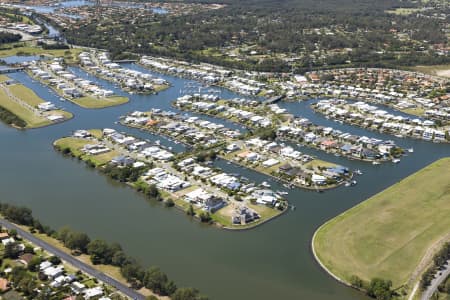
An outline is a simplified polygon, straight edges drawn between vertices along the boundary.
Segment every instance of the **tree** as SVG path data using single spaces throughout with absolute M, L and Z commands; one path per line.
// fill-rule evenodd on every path
M 165 200 L 164 203 L 166 207 L 173 207 L 175 205 L 174 201 L 170 198 L 169 198 Z
M 111 263 L 112 258 L 114 254 L 114 249 L 108 245 L 105 241 L 96 239 L 96 240 L 90 242 L 87 247 L 87 252 L 91 257 L 91 259 L 92 263 L 97 264 L 107 264 Z
M 28 264 L 28 270 L 32 271 L 33 272 L 37 272 L 39 270 L 39 266 L 42 261 L 42 259 L 40 257 L 36 256 L 34 256 L 30 261 Z
M 191 288 L 179 288 L 171 295 L 171 299 L 174 300 L 208 300 L 208 298 L 204 296 L 199 295 L 199 291 L 197 289 Z
M 121 266 L 125 263 L 126 263 L 128 259 L 126 255 L 123 251 L 116 251 L 112 257 L 111 259 L 111 263 L 116 266 Z
M 61 263 L 61 259 L 57 256 L 52 256 L 48 259 L 53 265 L 57 265 Z
M 139 265 L 135 262 L 130 262 L 130 263 L 123 265 L 120 269 L 122 275 L 129 281 L 136 280 L 134 279 L 142 280 L 144 276 L 145 273 Z
M 155 198 L 159 195 L 159 191 L 156 186 L 155 184 L 150 184 L 152 185 L 149 185 L 147 189 L 146 194 L 149 198 Z
M 15 223 L 22 225 L 32 226 L 33 224 L 34 218 L 33 218 L 31 209 L 24 207 L 18 207 L 6 204 L 2 204 L 0 208 L 0 212 L 5 216 L 5 218 Z
M 211 221 L 211 216 L 209 212 L 202 211 L 199 216 L 201 221 L 202 222 L 207 223 Z
M 392 297 L 393 292 L 391 291 L 392 283 L 390 280 L 386 280 L 378 278 L 375 278 L 370 281 L 368 291 L 368 295 L 377 299 L 378 300 L 390 300 Z
M 29 276 L 29 275 L 26 270 L 26 269 L 20 266 L 17 266 L 13 268 L 11 272 L 11 281 L 16 282 L 20 282 L 24 277 Z
M 34 254 L 34 248 L 30 245 L 26 245 L 24 249 L 24 253 L 27 253 Z
M 66 227 L 62 227 L 57 233 L 57 236 L 59 240 L 61 240 L 64 244 L 68 238 L 72 232 L 72 231 L 69 227 L 65 226 Z
M 47 281 L 48 277 L 47 275 L 42 272 L 39 272 L 38 275 L 39 280 L 43 281 Z
M 350 280 L 350 284 L 354 287 L 358 288 L 362 288 L 364 283 L 362 279 L 355 275 L 351 276 Z
M 195 214 L 195 212 L 193 208 L 192 204 L 190 204 L 186 212 L 186 214 L 190 216 L 194 216 Z
M 172 295 L 177 289 L 176 284 L 175 285 L 174 281 L 170 280 L 165 284 L 164 289 L 166 294 L 168 295 Z
M 17 259 L 20 253 L 20 249 L 17 242 L 11 242 L 6 245 L 4 251 L 4 257 L 6 258 Z
M 151 290 L 155 293 L 160 294 L 166 294 L 165 287 L 168 281 L 167 275 L 161 271 L 158 267 L 151 267 L 145 274 L 143 284 L 144 282 L 145 287 L 150 289 Z
M 64 244 L 70 249 L 73 250 L 79 250 L 84 253 L 86 253 L 87 249 L 87 247 L 88 243 L 89 245 L 90 239 L 85 233 L 75 232 L 71 232 L 67 238 L 66 239 Z

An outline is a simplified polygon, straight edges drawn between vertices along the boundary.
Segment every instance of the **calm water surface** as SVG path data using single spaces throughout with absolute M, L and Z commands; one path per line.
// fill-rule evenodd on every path
M 271 222 L 253 230 L 242 232 L 229 232 L 203 225 L 191 220 L 175 209 L 167 209 L 157 203 L 150 203 L 141 195 L 129 188 L 111 181 L 75 160 L 65 158 L 51 148 L 53 141 L 78 129 L 111 127 L 152 140 L 160 139 L 165 145 L 173 146 L 175 151 L 183 151 L 182 147 L 162 138 L 114 124 L 122 114 L 135 110 L 148 110 L 153 107 L 171 110 L 170 104 L 178 95 L 187 80 L 166 76 L 162 76 L 172 83 L 171 88 L 156 95 L 145 96 L 129 95 L 130 103 L 118 107 L 96 110 L 86 110 L 61 99 L 47 88 L 33 81 L 24 73 L 15 73 L 10 76 L 30 87 L 40 96 L 73 113 L 75 118 L 65 123 L 36 130 L 19 131 L 0 124 L 0 156 L 1 166 L 0 179 L 1 201 L 30 206 L 38 218 L 55 229 L 66 225 L 88 233 L 91 237 L 120 242 L 129 254 L 136 257 L 146 266 L 157 265 L 181 286 L 194 286 L 216 300 L 241 299 L 269 300 L 278 299 L 306 299 L 329 300 L 367 299 L 364 295 L 338 284 L 322 271 L 313 259 L 310 249 L 310 242 L 314 230 L 324 222 L 439 158 L 450 155 L 450 146 L 412 140 L 400 139 L 336 123 L 312 112 L 309 108 L 310 102 L 280 104 L 294 114 L 306 116 L 316 123 L 341 129 L 352 133 L 394 140 L 403 147 L 414 147 L 415 152 L 402 160 L 399 165 L 387 164 L 376 166 L 301 148 L 300 150 L 364 172 L 355 187 L 341 188 L 323 193 L 294 190 L 286 197 L 297 209 Z M 239 173 L 259 183 L 268 178 L 258 173 L 231 165 L 219 160 L 215 163 L 231 173 Z M 79 69 L 72 69 L 79 76 L 84 76 L 120 94 L 125 94 L 112 84 L 102 80 L 98 80 Z M 223 89 L 221 97 L 228 98 L 239 96 Z M 283 189 L 273 182 L 274 189 Z

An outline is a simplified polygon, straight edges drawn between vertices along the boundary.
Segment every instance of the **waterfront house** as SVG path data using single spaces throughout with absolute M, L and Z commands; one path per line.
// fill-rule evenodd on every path
M 233 152 L 239 150 L 240 150 L 240 148 L 237 144 L 233 143 L 228 145 L 227 144 L 226 151 L 229 152 Z
M 73 133 L 73 137 L 80 138 L 87 138 L 91 136 L 90 132 L 89 132 L 86 130 L 77 130 Z
M 245 206 L 241 206 L 241 207 L 236 208 L 231 218 L 232 218 L 232 223 L 235 225 L 244 225 L 252 222 L 259 219 L 261 217 L 255 211 Z
M 278 160 L 271 158 L 267 160 L 263 162 L 262 161 L 263 166 L 267 168 L 277 165 L 279 162 Z
M 96 144 L 88 144 L 84 146 L 81 150 L 86 153 L 92 155 L 97 155 L 109 152 L 110 151 L 112 151 L 104 145 L 100 143 Z
M 131 166 L 134 164 L 135 160 L 132 158 L 128 156 L 118 156 L 116 157 L 115 157 L 111 160 L 111 164 L 118 166 L 126 167 Z
M 328 179 L 324 176 L 317 174 L 313 173 L 311 179 L 313 183 L 314 184 L 318 185 L 322 185 L 326 184 L 326 179 Z
M 310 132 L 308 133 L 304 136 L 304 141 L 307 143 L 311 143 L 315 141 L 316 137 L 316 135 L 314 133 Z
M 43 111 L 50 111 L 56 109 L 55 105 L 50 102 L 44 102 L 39 104 L 38 105 L 38 109 L 42 110 Z

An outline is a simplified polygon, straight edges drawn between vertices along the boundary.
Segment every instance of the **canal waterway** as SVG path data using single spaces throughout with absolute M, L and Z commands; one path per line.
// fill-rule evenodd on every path
M 96 5 L 96 1 L 78 0 L 71 0 L 67 1 L 61 1 L 54 4 L 56 5 L 30 5 L 32 6 L 26 5 L 17 4 L 11 5 L 18 8 L 23 8 L 35 11 L 37 13 L 45 14 L 46 13 L 56 13 L 55 11 L 60 8 L 68 8 L 84 6 L 92 6 Z M 145 9 L 145 5 L 136 3 L 134 4 L 126 2 L 113 2 L 107 5 L 111 6 L 122 7 L 140 8 Z M 156 7 L 154 8 L 149 8 L 153 13 L 158 14 L 166 14 L 170 11 L 161 7 Z M 82 16 L 74 14 L 65 14 L 61 13 L 58 15 L 65 16 L 70 18 L 77 19 L 82 18 Z
M 76 160 L 66 158 L 52 149 L 52 142 L 60 137 L 70 135 L 74 130 L 110 127 L 151 140 L 159 139 L 164 145 L 173 147 L 175 151 L 182 151 L 183 147 L 164 138 L 121 126 L 117 123 L 119 116 L 135 110 L 147 111 L 154 107 L 172 111 L 171 102 L 180 96 L 180 92 L 189 80 L 158 74 L 170 82 L 172 87 L 156 95 L 132 95 L 122 92 L 117 86 L 89 75 L 76 67 L 72 71 L 120 94 L 130 96 L 130 102 L 120 106 L 95 110 L 83 109 L 68 101 L 64 101 L 48 88 L 34 81 L 24 72 L 10 74 L 11 77 L 31 88 L 40 96 L 73 113 L 75 118 L 64 123 L 35 130 L 20 131 L 0 124 L 1 145 L 0 150 L 1 171 L 0 176 L 1 201 L 28 206 L 42 222 L 56 229 L 66 225 L 87 233 L 92 237 L 120 242 L 126 251 L 146 266 L 157 265 L 181 286 L 195 286 L 212 299 L 219 300 L 269 299 L 360 300 L 368 298 L 355 290 L 342 286 L 326 274 L 315 262 L 310 249 L 311 238 L 316 228 L 326 221 L 439 158 L 450 155 L 449 145 L 431 143 L 419 140 L 401 139 L 334 122 L 312 112 L 309 106 L 311 101 L 279 104 L 295 114 L 307 117 L 314 123 L 361 135 L 395 140 L 401 147 L 414 148 L 414 152 L 403 158 L 399 164 L 388 163 L 377 166 L 358 161 L 353 161 L 305 148 L 299 148 L 352 169 L 359 169 L 365 174 L 356 177 L 358 184 L 353 187 L 343 187 L 322 193 L 296 189 L 290 190 L 287 198 L 296 209 L 264 225 L 249 231 L 231 232 L 200 224 L 174 209 L 169 209 L 158 203 L 149 202 L 140 194 L 99 174 Z M 274 189 L 284 189 L 263 175 L 219 160 L 215 164 L 232 173 L 238 173 L 256 182 L 269 181 Z M 221 98 L 242 97 L 226 90 L 221 90 Z M 231 127 L 230 122 L 221 122 Z

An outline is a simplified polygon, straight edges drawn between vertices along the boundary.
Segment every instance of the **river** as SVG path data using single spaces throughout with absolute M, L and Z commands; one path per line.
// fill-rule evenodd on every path
M 83 109 L 67 101 L 63 102 L 46 87 L 33 81 L 24 73 L 14 73 L 10 76 L 31 88 L 40 96 L 73 113 L 74 119 L 57 125 L 34 130 L 20 131 L 0 124 L 1 145 L 0 150 L 1 169 L 0 176 L 1 201 L 28 206 L 41 221 L 56 229 L 66 225 L 87 233 L 92 237 L 120 242 L 126 251 L 147 266 L 157 265 L 181 286 L 191 286 L 199 288 L 201 292 L 216 300 L 243 299 L 266 300 L 283 299 L 343 300 L 368 298 L 355 290 L 342 286 L 326 274 L 315 262 L 310 249 L 311 238 L 316 228 L 329 219 L 439 158 L 450 155 L 450 149 L 448 145 L 430 143 L 418 140 L 400 139 L 334 122 L 312 112 L 308 102 L 279 104 L 295 114 L 306 116 L 315 123 L 358 134 L 396 140 L 399 145 L 408 148 L 413 147 L 415 151 L 396 165 L 389 163 L 377 166 L 309 150 L 323 158 L 347 166 L 351 169 L 360 169 L 365 174 L 357 177 L 358 183 L 355 187 L 343 187 L 322 193 L 311 192 L 298 189 L 290 191 L 287 199 L 298 208 L 269 223 L 252 230 L 240 232 L 230 232 L 203 225 L 190 219 L 177 210 L 166 208 L 161 204 L 149 202 L 141 195 L 133 190 L 110 180 L 76 160 L 66 158 L 52 149 L 52 141 L 79 129 L 111 127 L 150 139 L 160 139 L 163 144 L 173 146 L 175 151 L 183 151 L 182 146 L 173 144 L 168 140 L 115 124 L 119 116 L 134 110 L 148 110 L 152 108 L 171 109 L 170 104 L 189 80 L 160 75 L 171 83 L 172 87 L 156 95 L 129 95 L 130 102 L 121 106 L 97 110 Z M 233 173 L 239 173 L 255 181 L 268 180 L 266 176 L 217 160 L 216 164 Z M 80 76 L 84 76 L 122 95 L 127 95 L 110 83 L 88 75 L 79 69 L 72 70 Z M 220 95 L 226 99 L 239 96 L 223 89 Z M 282 188 L 273 183 L 275 189 Z

